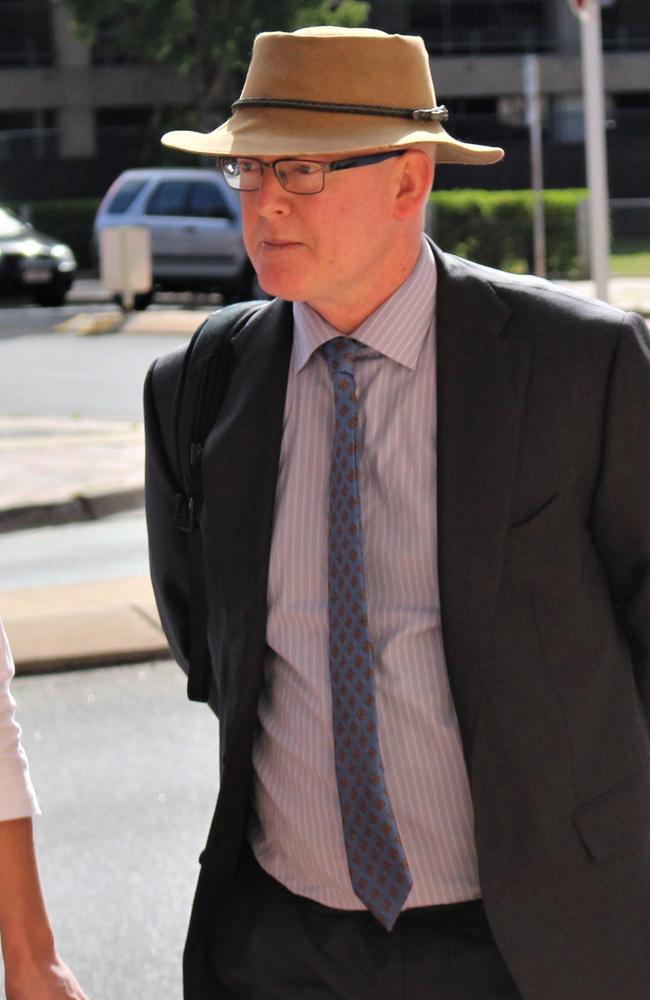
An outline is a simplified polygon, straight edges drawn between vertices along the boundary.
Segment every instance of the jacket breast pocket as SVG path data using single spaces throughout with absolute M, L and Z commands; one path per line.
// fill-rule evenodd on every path
M 505 563 L 511 563 L 538 554 L 543 554 L 548 543 L 567 523 L 568 518 L 565 505 L 560 494 L 555 494 L 547 503 L 530 518 L 511 527 L 506 539 L 505 556 Z

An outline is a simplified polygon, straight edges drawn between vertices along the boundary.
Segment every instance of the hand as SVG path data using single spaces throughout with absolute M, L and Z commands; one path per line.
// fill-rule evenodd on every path
M 89 1000 L 71 971 L 56 954 L 51 960 L 22 963 L 20 968 L 13 969 L 10 964 L 5 967 L 6 976 L 5 980 L 6 1000 Z
M 6 1000 L 89 1000 L 75 977 L 59 956 L 41 888 L 34 846 L 32 820 L 28 817 L 0 822 L 0 936 L 4 960 Z

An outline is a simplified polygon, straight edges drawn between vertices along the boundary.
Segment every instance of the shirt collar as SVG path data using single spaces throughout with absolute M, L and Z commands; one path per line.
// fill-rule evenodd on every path
M 423 236 L 421 249 L 416 265 L 408 277 L 389 298 L 376 309 L 352 334 L 354 338 L 398 363 L 414 370 L 426 335 L 432 323 L 434 313 L 437 274 L 435 261 L 429 242 Z M 341 334 L 305 302 L 293 302 L 294 336 L 293 365 L 295 372 L 300 372 L 318 347 Z

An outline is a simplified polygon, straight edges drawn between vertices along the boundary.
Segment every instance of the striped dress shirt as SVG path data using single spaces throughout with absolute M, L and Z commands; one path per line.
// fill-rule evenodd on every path
M 442 642 L 437 569 L 436 456 L 435 261 L 425 242 L 411 276 L 352 335 L 366 346 L 358 358 L 355 375 L 359 394 L 359 471 L 369 627 L 374 649 L 379 737 L 388 790 L 413 877 L 406 908 L 466 900 L 479 895 L 471 802 L 457 719 L 449 685 Z M 293 892 L 338 909 L 363 909 L 350 884 L 342 831 L 334 762 L 328 653 L 327 526 L 329 462 L 333 428 L 333 389 L 320 345 L 340 334 L 305 303 L 295 303 L 293 346 L 286 400 L 268 588 L 267 654 L 254 759 L 253 807 L 249 835 L 257 860 L 266 871 Z

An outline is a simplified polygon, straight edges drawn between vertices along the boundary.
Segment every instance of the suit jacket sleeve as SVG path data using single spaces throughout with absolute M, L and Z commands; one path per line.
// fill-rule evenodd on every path
M 630 313 L 623 321 L 610 373 L 607 405 L 603 430 L 601 472 L 592 507 L 592 530 L 605 565 L 614 604 L 631 652 L 639 692 L 650 722 L 650 340 L 646 323 L 638 316 Z

